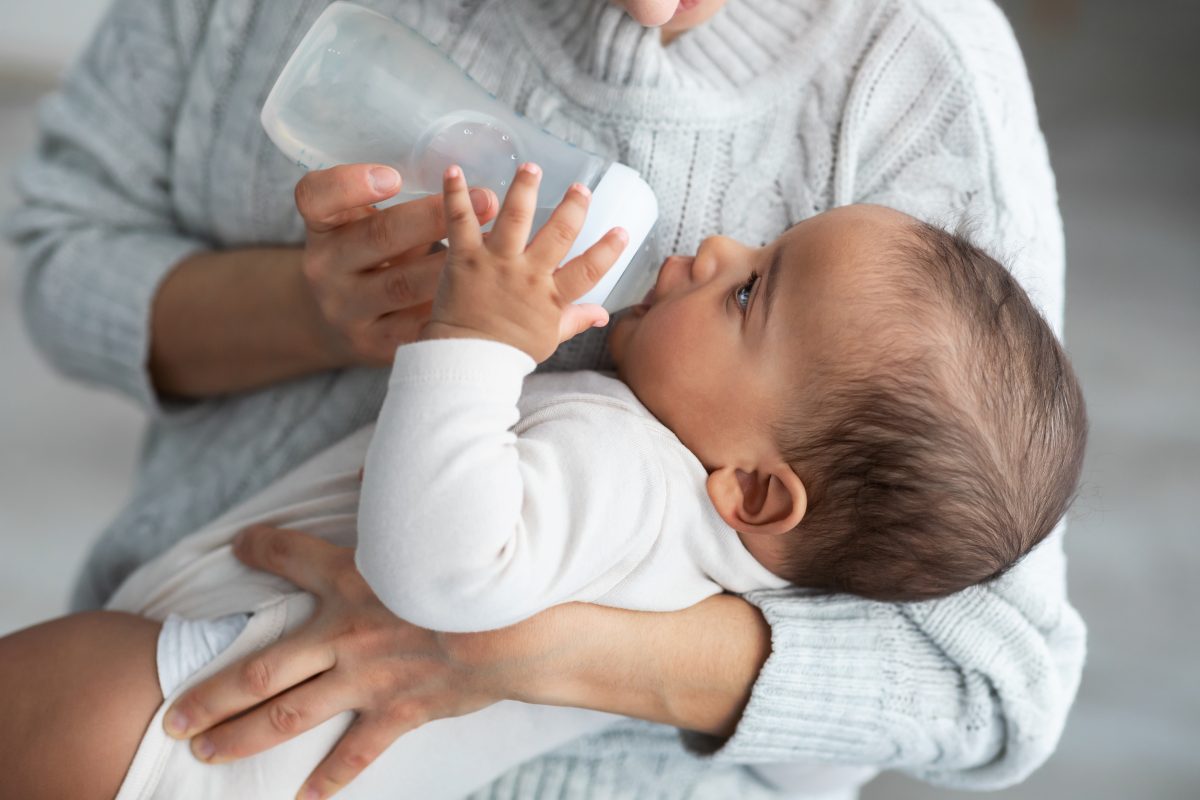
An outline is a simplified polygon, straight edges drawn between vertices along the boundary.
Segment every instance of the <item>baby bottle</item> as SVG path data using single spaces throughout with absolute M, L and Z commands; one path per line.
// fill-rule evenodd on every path
M 320 15 L 290 58 L 266 100 L 260 119 L 269 137 L 286 155 L 310 170 L 348 163 L 368 162 L 390 164 L 403 175 L 403 189 L 393 203 L 441 191 L 443 171 L 453 163 L 461 166 L 469 185 L 490 188 L 502 199 L 520 162 L 536 161 L 543 171 L 534 231 L 543 224 L 572 182 L 582 183 L 593 192 L 585 224 L 566 261 L 583 252 L 613 227 L 622 226 L 629 234 L 629 243 L 615 265 L 580 302 L 601 303 L 611 311 L 639 300 L 625 295 L 645 281 L 645 242 L 658 214 L 656 199 L 648 184 L 631 168 L 588 152 L 555 137 L 503 105 L 420 34 L 386 16 L 350 3 L 334 2 Z

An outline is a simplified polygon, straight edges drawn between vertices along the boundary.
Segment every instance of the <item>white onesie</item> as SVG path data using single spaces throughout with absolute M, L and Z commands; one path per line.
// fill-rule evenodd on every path
M 312 597 L 274 576 L 250 571 L 233 558 L 228 544 L 239 529 L 260 522 L 297 528 L 344 545 L 354 544 L 357 513 L 359 567 L 382 601 L 403 618 L 438 630 L 476 630 L 509 625 L 556 603 L 579 600 L 635 609 L 664 611 L 684 608 L 722 590 L 739 591 L 787 585 L 753 558 L 712 507 L 704 488 L 706 473 L 699 461 L 616 379 L 592 372 L 531 375 L 533 360 L 507 345 L 479 340 L 437 340 L 400 347 L 377 428 L 366 428 L 322 453 L 137 571 L 114 596 L 108 607 L 170 621 L 159 640 L 160 679 L 167 700 L 148 728 L 118 798 L 290 797 L 352 720 L 348 712 L 262 755 L 220 766 L 203 765 L 161 731 L 161 714 L 184 689 L 303 623 L 312 612 Z M 405 797 L 461 797 L 521 762 L 619 719 L 601 712 L 504 702 L 464 717 L 430 723 L 400 739 L 339 797 L 371 798 L 405 787 Z M 360 500 L 357 471 L 367 459 Z

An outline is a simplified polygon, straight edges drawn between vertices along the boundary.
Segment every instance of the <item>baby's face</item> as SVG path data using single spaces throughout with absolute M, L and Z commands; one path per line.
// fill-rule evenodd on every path
M 710 469 L 749 462 L 750 454 L 774 447 L 774 429 L 786 409 L 792 415 L 803 409 L 816 355 L 829 352 L 835 357 L 843 342 L 869 335 L 863 321 L 870 312 L 869 298 L 887 276 L 879 267 L 879 252 L 892 237 L 902 237 L 912 219 L 884 207 L 860 205 L 836 209 L 796 224 L 774 242 L 757 249 L 724 237 L 706 238 L 694 257 L 672 256 L 665 261 L 647 301 L 615 320 L 608 341 L 620 376 L 644 404 Z

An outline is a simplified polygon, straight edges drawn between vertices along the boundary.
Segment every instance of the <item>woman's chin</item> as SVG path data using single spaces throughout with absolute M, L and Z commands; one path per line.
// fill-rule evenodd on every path
M 628 14 L 640 24 L 647 27 L 660 27 L 672 20 L 682 5 L 676 0 L 622 0 L 617 4 L 624 7 Z

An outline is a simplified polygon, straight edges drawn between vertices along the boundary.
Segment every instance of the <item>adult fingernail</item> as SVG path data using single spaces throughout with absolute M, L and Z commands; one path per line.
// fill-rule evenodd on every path
M 204 737 L 199 737 L 194 740 L 193 750 L 197 757 L 203 760 L 208 760 L 215 754 L 215 745 L 208 739 Z
M 374 167 L 369 172 L 369 180 L 374 191 L 378 193 L 395 191 L 398 187 L 400 182 L 400 174 L 395 170 L 388 167 Z
M 484 189 L 476 188 L 470 190 L 469 194 L 473 208 L 476 214 L 482 214 L 486 212 L 490 204 L 489 193 Z
M 539 176 L 541 173 L 541 168 L 535 163 L 531 162 L 527 162 L 521 165 L 520 169 L 528 173 L 533 176 Z
M 304 790 L 300 796 L 301 800 L 321 800 L 321 794 L 319 790 L 313 787 L 309 787 Z
M 185 734 L 189 725 L 189 720 L 185 713 L 178 710 L 172 710 L 167 715 L 164 722 L 164 727 L 168 734 L 178 737 Z

